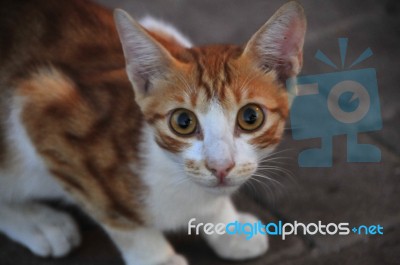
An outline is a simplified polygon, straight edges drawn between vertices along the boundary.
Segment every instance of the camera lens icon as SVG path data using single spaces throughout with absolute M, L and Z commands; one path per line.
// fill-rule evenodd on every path
M 338 83 L 334 86 L 332 88 L 328 96 L 327 104 L 329 111 L 334 118 L 339 121 L 343 123 L 355 123 L 361 120 L 368 112 L 371 103 L 369 94 L 365 87 L 359 83 L 351 80 L 347 80 Z

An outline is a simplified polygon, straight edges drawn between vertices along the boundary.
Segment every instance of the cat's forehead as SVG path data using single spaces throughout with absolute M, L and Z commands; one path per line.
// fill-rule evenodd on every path
M 230 97 L 227 94 L 229 87 L 231 87 L 233 80 L 237 74 L 237 70 L 232 63 L 239 57 L 242 52 L 241 48 L 236 46 L 220 45 L 212 45 L 214 46 L 209 46 L 190 49 L 189 52 L 191 54 L 192 60 L 190 61 L 191 67 L 190 73 L 192 82 L 191 86 L 196 86 L 196 92 L 193 96 L 200 100 L 191 99 L 193 103 L 201 103 L 205 106 L 212 101 L 219 101 L 224 102 Z
M 206 106 L 213 102 L 220 102 L 224 108 L 228 108 L 232 107 L 237 108 L 238 104 L 253 100 L 266 101 L 260 104 L 277 105 L 273 102 L 282 96 L 282 91 L 281 84 L 277 83 L 275 74 L 273 72 L 267 73 L 259 70 L 248 57 L 242 56 L 243 48 L 239 46 L 229 45 L 213 45 L 211 46 L 199 47 L 187 50 L 190 55 L 190 60 L 185 63 L 190 65 L 188 72 L 189 90 L 184 92 L 191 95 L 191 102 L 194 107 L 203 107 L 203 110 L 208 110 Z M 187 90 L 187 85 L 180 88 Z
M 185 108 L 195 112 L 205 114 L 210 112 L 210 106 L 218 104 L 224 113 L 235 113 L 242 106 L 248 103 L 255 103 L 264 106 L 268 109 L 278 109 L 285 110 L 286 102 L 286 96 L 281 85 L 276 82 L 276 78 L 274 72 L 266 73 L 257 69 L 249 58 L 242 56 L 243 51 L 242 47 L 230 45 L 215 45 L 211 46 L 199 47 L 185 50 L 173 55 L 180 63 L 174 69 L 167 79 L 156 84 L 157 89 L 153 92 L 152 96 L 143 101 L 145 115 L 149 114 L 152 120 L 155 117 L 165 117 L 171 110 L 179 108 Z
M 200 46 L 188 49 L 186 50 L 192 55 L 192 60 L 201 63 L 207 63 L 211 64 L 216 63 L 218 67 L 220 63 L 225 62 L 230 60 L 239 58 L 243 51 L 243 49 L 241 46 L 231 45 L 225 45 L 219 44 L 217 45 L 212 45 Z
M 232 69 L 232 62 L 239 58 L 243 51 L 241 47 L 232 45 L 211 45 L 207 46 L 189 49 L 188 51 L 190 55 L 191 59 L 189 63 L 192 64 L 194 70 L 204 78 L 206 82 L 208 78 L 210 80 L 215 80 L 226 79 L 227 82 L 230 81 L 232 73 L 230 73 L 236 69 Z

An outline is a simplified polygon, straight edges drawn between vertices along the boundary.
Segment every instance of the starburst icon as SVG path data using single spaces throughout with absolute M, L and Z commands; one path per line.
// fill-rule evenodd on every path
M 341 68 L 344 69 L 345 67 L 345 61 L 347 52 L 348 42 L 348 38 L 338 38 L 341 61 Z M 367 48 L 360 56 L 347 67 L 349 69 L 365 60 L 373 55 L 372 49 L 368 48 Z M 321 50 L 318 50 L 315 55 L 315 58 L 319 60 L 328 65 L 332 66 L 333 68 L 338 69 L 338 66 L 331 61 Z

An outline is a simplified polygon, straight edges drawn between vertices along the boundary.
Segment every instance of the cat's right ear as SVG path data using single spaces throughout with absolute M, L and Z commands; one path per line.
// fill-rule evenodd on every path
M 257 63 L 258 68 L 266 71 L 273 70 L 276 72 L 278 80 L 285 82 L 287 78 L 295 76 L 300 72 L 302 65 L 303 47 L 306 29 L 306 19 L 302 6 L 296 1 L 291 1 L 284 5 L 257 31 L 252 37 L 245 47 L 244 54 L 248 56 Z
M 147 96 L 153 88 L 154 81 L 162 77 L 170 66 L 173 60 L 173 58 L 166 49 L 147 33 L 145 29 L 133 19 L 131 17 L 128 13 L 120 9 L 116 9 L 114 12 L 114 18 L 122 46 L 126 62 L 126 68 L 128 76 L 133 85 L 136 96 L 140 98 Z

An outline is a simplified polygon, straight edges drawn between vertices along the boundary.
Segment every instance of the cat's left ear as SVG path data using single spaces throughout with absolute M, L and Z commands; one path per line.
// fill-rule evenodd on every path
M 126 68 L 128 76 L 133 85 L 136 97 L 142 98 L 149 94 L 153 88 L 153 82 L 163 77 L 170 67 L 174 60 L 167 50 L 151 36 L 146 31 L 143 27 L 130 17 L 130 15 L 121 9 L 116 9 L 114 12 L 114 17 L 116 24 L 117 30 L 119 34 L 126 62 Z
M 306 20 L 303 9 L 299 3 L 293 1 L 284 5 L 255 33 L 245 47 L 244 54 L 251 57 L 254 62 L 255 59 L 257 66 L 266 71 L 275 70 L 279 80 L 285 82 L 287 78 L 297 75 L 301 71 L 302 63 L 303 47 L 306 29 Z

